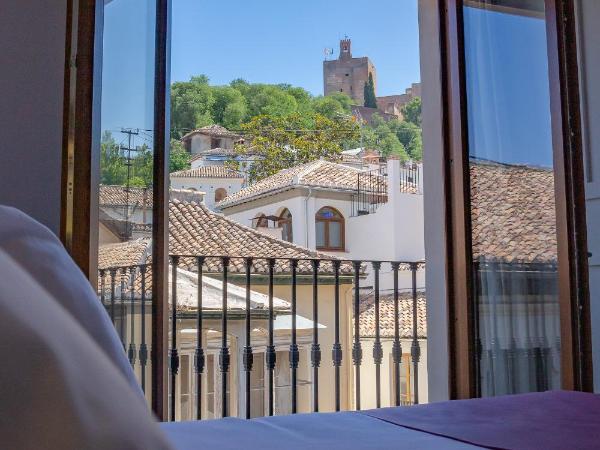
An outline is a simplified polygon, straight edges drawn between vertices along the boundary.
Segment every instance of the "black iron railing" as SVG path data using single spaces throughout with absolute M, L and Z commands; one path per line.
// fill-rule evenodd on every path
M 383 165 L 377 169 L 366 171 L 362 171 L 357 174 L 357 185 L 356 192 L 352 197 L 352 210 L 351 215 L 356 216 L 365 215 L 374 213 L 381 204 L 387 203 L 388 199 L 387 167 Z
M 367 171 L 362 171 L 357 174 L 357 184 L 356 191 L 352 197 L 352 205 L 351 216 L 360 216 L 375 213 L 381 205 L 387 203 L 389 199 L 390 189 L 395 189 L 401 193 L 418 194 L 422 193 L 421 189 L 422 165 L 410 162 L 400 164 L 399 171 L 395 177 L 389 176 L 387 166 L 383 165 L 376 169 Z
M 393 299 L 393 334 L 387 340 L 392 342 L 391 357 L 393 394 L 389 403 L 397 406 L 419 402 L 418 377 L 422 338 L 418 326 L 418 301 L 417 272 L 423 268 L 423 262 L 379 261 L 352 261 L 332 259 L 265 258 L 220 256 L 170 255 L 170 345 L 169 360 L 170 383 L 169 418 L 175 421 L 179 394 L 184 396 L 184 389 L 178 394 L 182 344 L 178 338 L 183 331 L 179 328 L 183 320 L 192 321 L 195 327 L 193 377 L 195 390 L 188 393 L 195 397 L 194 419 L 203 419 L 209 395 L 214 416 L 226 417 L 233 414 L 229 407 L 233 392 L 229 374 L 233 368 L 228 326 L 232 320 L 243 321 L 243 332 L 240 336 L 240 365 L 237 375 L 243 379 L 243 405 L 236 415 L 248 418 L 252 416 L 252 375 L 255 370 L 264 371 L 265 404 L 262 412 L 267 415 L 275 415 L 276 368 L 281 352 L 281 335 L 276 335 L 275 322 L 278 316 L 289 316 L 291 324 L 287 333 L 291 413 L 298 413 L 299 364 L 311 365 L 311 411 L 319 411 L 322 399 L 333 400 L 333 411 L 343 410 L 343 364 L 352 364 L 355 370 L 344 372 L 348 377 L 345 384 L 352 387 L 346 397 L 354 395 L 354 409 L 361 409 L 361 388 L 374 389 L 376 408 L 382 405 L 382 366 L 385 354 L 382 345 L 380 299 L 382 270 L 390 277 Z M 152 295 L 149 281 L 150 265 L 105 268 L 99 271 L 99 295 L 116 327 L 132 365 L 145 391 L 149 349 L 146 341 L 149 331 Z M 361 386 L 364 358 L 361 337 L 361 284 L 366 282 L 368 273 L 374 284 L 368 287 L 374 296 L 375 325 L 372 358 L 375 368 L 375 386 Z M 218 364 L 220 378 L 215 375 L 208 381 L 208 343 L 205 334 L 208 320 L 220 333 L 220 348 L 213 348 L 212 365 Z M 403 358 L 402 341 L 410 345 L 412 396 L 408 400 L 401 390 L 401 366 L 408 363 Z M 310 297 L 302 314 L 310 315 L 311 327 L 302 331 L 302 344 L 309 352 L 300 352 L 298 320 L 299 288 L 307 287 L 302 298 Z M 333 333 L 327 338 L 331 359 L 324 357 L 321 339 L 325 334 L 319 323 L 320 312 L 327 314 L 325 305 L 333 310 Z M 220 281 L 220 305 L 206 305 L 205 282 L 207 278 Z M 261 368 L 255 364 L 256 344 L 253 340 L 253 326 L 260 320 L 267 336 L 261 349 Z M 399 298 L 407 289 L 410 294 L 412 316 L 410 326 L 401 322 Z M 184 276 L 196 284 L 195 299 L 190 301 L 188 290 L 183 299 L 178 281 Z M 333 384 L 323 391 L 320 373 L 326 360 L 333 368 Z M 276 289 L 288 291 L 289 306 L 283 307 L 274 305 Z M 347 304 L 353 313 L 353 326 L 348 323 L 349 336 L 342 335 L 342 322 L 349 313 L 341 308 Z M 256 289 L 263 289 L 267 300 L 263 306 L 252 307 L 252 299 Z M 229 304 L 234 294 L 229 292 L 230 287 L 245 292 L 243 306 Z M 351 359 L 346 360 L 343 349 L 347 344 Z M 401 273 L 403 280 L 409 280 L 409 286 L 400 287 Z M 320 287 L 328 287 L 327 295 L 333 300 L 324 297 Z M 342 286 L 346 287 L 347 303 L 343 302 Z M 411 330 L 409 337 L 401 331 L 407 328 Z M 221 389 L 217 402 L 217 383 Z M 350 399 L 346 398 L 348 408 L 352 407 Z

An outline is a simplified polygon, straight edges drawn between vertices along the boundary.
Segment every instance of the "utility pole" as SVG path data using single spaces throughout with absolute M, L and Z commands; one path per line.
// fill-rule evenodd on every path
M 126 147 L 120 146 L 121 152 L 127 152 L 126 161 L 125 165 L 127 166 L 127 175 L 125 191 L 125 207 L 124 211 L 125 221 L 125 233 L 128 229 L 129 220 L 130 182 L 131 176 L 132 156 L 132 152 L 137 152 L 138 148 L 134 146 L 135 136 L 139 135 L 140 130 L 136 128 L 121 128 L 121 133 L 128 135 L 128 146 Z

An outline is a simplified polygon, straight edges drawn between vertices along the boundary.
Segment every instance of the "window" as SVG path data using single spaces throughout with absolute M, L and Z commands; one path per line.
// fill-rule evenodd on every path
M 400 383 L 400 404 L 404 406 L 410 405 L 414 403 L 412 392 L 413 394 L 413 380 L 411 376 L 411 354 L 404 353 L 399 367 L 400 367 L 399 379 Z M 390 404 L 394 404 L 396 388 L 396 379 L 394 375 L 394 364 L 392 354 L 389 355 L 390 378 L 391 382 L 390 397 Z
M 215 192 L 215 202 L 218 202 L 222 200 L 227 196 L 227 192 L 226 189 L 222 188 L 218 188 Z
M 328 250 L 344 250 L 345 245 L 344 240 L 344 218 L 337 210 L 331 207 L 323 207 L 316 213 L 316 245 L 317 249 Z
M 293 242 L 292 214 L 287 208 L 281 213 L 278 224 L 281 229 L 282 227 L 282 240 L 289 242 Z
M 518 11 L 505 12 L 501 7 L 510 3 L 505 0 L 497 8 L 488 8 L 487 2 L 471 2 L 464 8 L 465 60 L 467 105 L 472 245 L 471 251 L 473 280 L 472 293 L 475 305 L 476 345 L 480 350 L 475 361 L 478 373 L 477 388 L 481 397 L 560 388 L 560 337 L 558 291 L 556 217 L 550 99 L 544 0 L 524 2 Z
M 211 138 L 211 149 L 219 148 L 220 146 L 220 139 L 216 138 Z

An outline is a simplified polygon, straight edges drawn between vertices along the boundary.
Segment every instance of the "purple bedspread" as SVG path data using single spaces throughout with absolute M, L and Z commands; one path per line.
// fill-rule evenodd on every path
M 546 450 L 561 449 L 600 449 L 600 395 L 579 392 L 551 391 L 550 392 L 515 395 L 478 399 L 435 403 L 404 408 L 389 408 L 365 411 L 363 413 L 390 423 L 471 444 L 494 449 L 542 449 Z

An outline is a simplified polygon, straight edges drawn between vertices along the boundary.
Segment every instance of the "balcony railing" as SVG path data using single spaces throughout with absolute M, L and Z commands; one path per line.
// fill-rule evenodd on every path
M 260 258 L 222 256 L 170 255 L 170 291 L 169 416 L 171 420 L 236 416 L 245 417 L 326 410 L 361 409 L 361 400 L 367 395 L 374 397 L 374 407 L 419 403 L 419 366 L 423 336 L 418 326 L 419 309 L 423 307 L 424 299 L 417 286 L 417 274 L 425 264 L 421 262 L 386 261 L 355 261 L 332 259 Z M 147 389 L 151 326 L 151 272 L 149 264 L 107 268 L 99 271 L 99 297 L 108 310 L 143 389 Z M 382 403 L 382 364 L 392 368 L 385 376 L 390 396 Z M 383 317 L 380 309 L 383 295 L 388 301 L 394 317 Z M 380 321 L 393 322 L 393 331 L 382 337 Z M 371 331 L 365 331 L 360 314 L 369 315 Z M 372 280 L 365 303 L 365 289 L 360 286 L 368 280 Z M 370 359 L 362 353 L 365 345 L 372 347 Z M 382 286 L 382 277 L 388 285 L 388 290 Z

